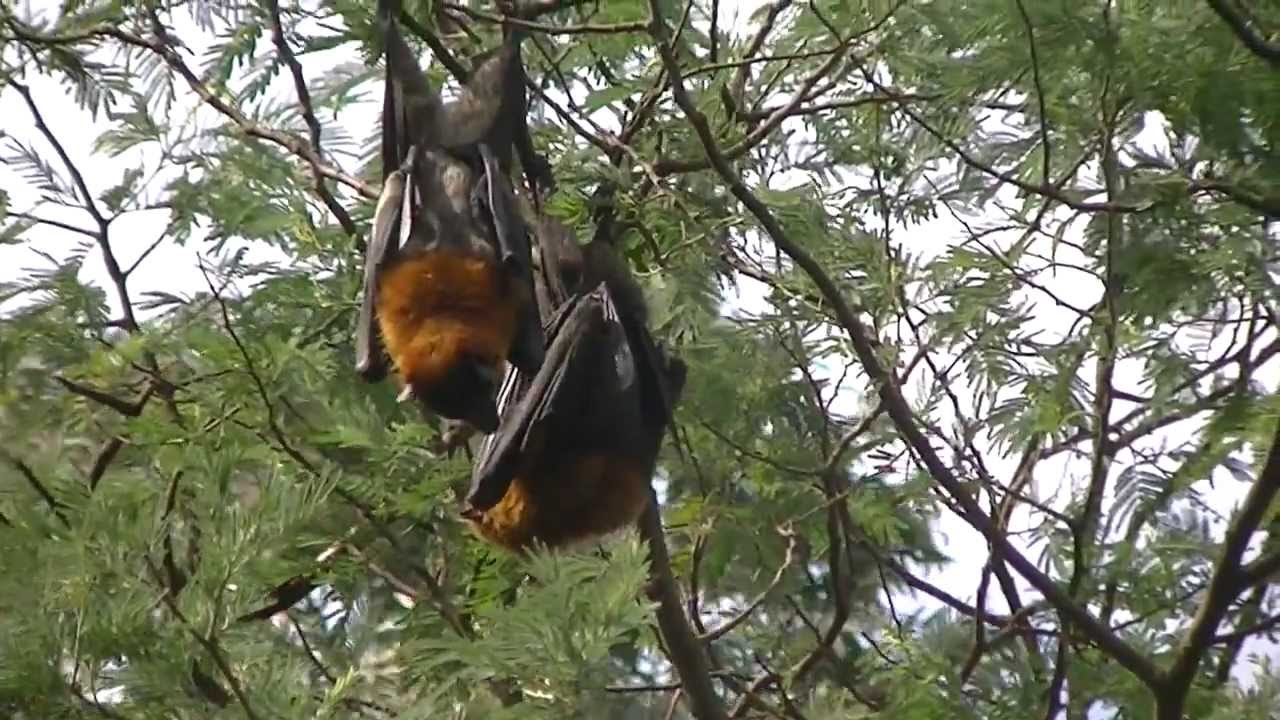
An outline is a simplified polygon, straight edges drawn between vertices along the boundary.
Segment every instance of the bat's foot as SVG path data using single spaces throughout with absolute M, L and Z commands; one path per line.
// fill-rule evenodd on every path
M 464 422 L 446 419 L 444 423 L 444 428 L 438 438 L 432 445 L 431 449 L 435 455 L 442 455 L 451 460 L 459 448 L 465 448 L 468 441 L 475 432 L 475 428 Z

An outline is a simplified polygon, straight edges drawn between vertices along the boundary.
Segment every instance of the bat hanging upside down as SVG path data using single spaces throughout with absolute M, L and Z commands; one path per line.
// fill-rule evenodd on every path
M 383 190 L 375 212 L 373 237 L 366 254 L 360 312 L 356 332 L 356 367 L 369 382 L 382 379 L 387 373 L 384 349 L 404 385 L 401 399 L 414 398 L 427 410 L 491 433 L 498 425 L 495 392 L 504 366 L 508 361 L 523 373 L 535 374 L 544 359 L 543 338 L 533 294 L 530 245 L 506 172 L 514 133 L 523 158 L 531 149 L 523 116 L 514 131 L 502 112 L 512 106 L 510 77 L 519 61 L 517 33 L 475 68 L 458 100 L 446 105 L 429 85 L 398 29 L 399 2 L 379 0 L 378 19 L 385 38 L 386 84 L 382 122 Z
M 657 455 L 675 403 L 684 387 L 686 368 L 682 360 L 659 349 L 649 333 L 643 295 L 620 258 L 600 239 L 580 248 L 561 224 L 543 219 L 537 233 L 541 269 L 537 290 L 547 316 L 545 361 L 535 376 L 509 369 L 499 395 L 500 430 L 484 439 L 475 463 L 464 516 L 481 537 L 512 550 L 522 550 L 534 542 L 556 547 L 606 534 L 634 522 L 646 506 Z

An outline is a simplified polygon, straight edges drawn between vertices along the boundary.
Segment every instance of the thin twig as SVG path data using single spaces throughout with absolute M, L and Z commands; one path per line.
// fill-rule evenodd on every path
M 787 545 L 783 562 L 778 568 L 770 582 L 743 610 L 732 618 L 698 636 L 698 640 L 704 642 L 712 642 L 731 631 L 748 618 L 781 583 L 787 571 L 794 562 L 797 543 L 797 535 L 789 529 L 780 529 L 781 533 L 787 538 Z
M 40 480 L 32 468 L 19 458 L 5 454 L 11 465 L 15 467 L 24 478 L 32 489 L 37 493 L 50 509 L 66 527 L 71 528 L 70 522 L 63 511 L 67 506 L 57 499 Z
M 206 651 L 230 688 L 249 720 L 260 720 L 239 680 L 235 674 L 220 645 L 217 641 L 198 632 L 179 607 L 175 599 L 165 591 L 160 598 L 170 612 L 199 645 Z M 144 557 L 145 561 L 155 580 L 163 587 L 163 577 L 150 557 Z
M 367 183 L 346 173 L 339 168 L 323 161 L 307 141 L 291 133 L 264 126 L 248 117 L 211 90 L 195 73 L 171 45 L 161 39 L 150 39 L 111 24 L 98 24 L 76 32 L 53 35 L 40 34 L 11 20 L 10 28 L 19 39 L 29 42 L 51 46 L 73 43 L 101 37 L 110 37 L 131 46 L 149 51 L 157 55 L 182 78 L 203 102 L 228 118 L 246 135 L 278 145 L 305 160 L 325 177 L 353 189 L 366 199 L 375 200 L 379 195 L 378 191 Z M 156 16 L 154 22 L 163 38 L 163 25 Z
M 1040 66 L 1033 24 L 1028 13 L 1023 0 L 1015 0 L 1027 34 L 1032 73 L 1037 99 L 1042 152 L 1042 184 L 1049 185 L 1052 176 L 1051 165 L 1051 144 L 1049 138 L 1048 120 L 1044 87 L 1041 79 Z
M 271 27 L 274 44 L 290 71 L 304 120 L 309 130 L 310 142 L 316 158 L 323 157 L 321 140 L 322 128 L 315 112 L 311 96 L 300 64 L 285 38 L 278 0 L 267 0 L 268 8 L 271 18 Z M 356 226 L 350 215 L 326 185 L 324 175 L 313 161 L 312 172 L 314 181 L 313 188 L 317 195 L 335 217 L 348 236 L 359 240 L 359 234 Z

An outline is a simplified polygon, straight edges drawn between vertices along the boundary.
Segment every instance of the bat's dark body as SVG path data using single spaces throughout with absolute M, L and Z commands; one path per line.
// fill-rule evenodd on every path
M 650 479 L 673 406 L 684 385 L 685 364 L 658 349 L 649 333 L 643 296 L 619 258 L 599 240 L 580 248 L 557 222 L 544 220 L 537 229 L 541 271 L 538 275 L 538 298 L 544 309 L 547 350 L 542 370 L 532 376 L 510 369 L 499 394 L 501 424 L 498 432 L 486 438 L 476 459 L 465 515 L 481 537 L 515 551 L 537 542 L 554 547 L 608 533 L 635 521 L 648 503 Z
M 378 17 L 385 37 L 386 83 L 382 123 L 383 191 L 375 213 L 373 237 L 367 252 L 356 340 L 356 369 L 371 382 L 386 376 L 386 351 L 405 387 L 405 395 L 416 398 L 429 410 L 450 419 L 466 421 L 481 431 L 492 432 L 498 425 L 495 391 L 504 364 L 508 361 L 523 373 L 534 374 L 541 365 L 544 347 L 533 291 L 530 247 L 503 164 L 510 165 L 513 119 L 501 117 L 504 110 L 523 105 L 523 73 L 516 74 L 522 97 L 512 100 L 512 63 L 519 63 L 517 36 L 479 63 L 458 100 L 446 105 L 429 85 L 398 29 L 398 2 L 379 0 Z

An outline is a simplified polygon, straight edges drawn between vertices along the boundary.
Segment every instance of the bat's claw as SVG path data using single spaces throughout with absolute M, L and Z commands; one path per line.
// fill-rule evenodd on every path
M 444 429 L 436 440 L 432 444 L 431 449 L 437 456 L 441 455 L 451 460 L 460 448 L 465 448 L 469 437 L 475 433 L 475 429 L 465 422 L 446 419 L 444 423 Z

